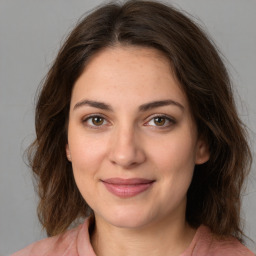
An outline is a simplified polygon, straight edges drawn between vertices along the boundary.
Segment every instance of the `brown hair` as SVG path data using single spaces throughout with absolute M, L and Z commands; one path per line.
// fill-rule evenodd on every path
M 76 220 L 80 217 L 87 217 L 90 213 L 90 209 L 82 197 L 75 183 L 71 166 L 66 157 L 65 148 L 67 141 L 67 126 L 70 100 L 73 86 L 91 57 L 100 50 L 117 44 L 150 47 L 160 50 L 171 62 L 173 70 L 187 96 L 200 135 L 207 140 L 210 151 L 210 160 L 206 163 L 195 167 L 194 176 L 188 192 L 186 218 L 190 225 L 196 227 L 202 224 L 208 225 L 217 236 L 227 236 L 232 235 L 242 240 L 243 235 L 240 223 L 240 199 L 243 182 L 248 172 L 251 161 L 251 155 L 246 139 L 244 126 L 239 119 L 233 98 L 230 80 L 226 69 L 214 45 L 200 28 L 186 16 L 176 9 L 156 2 L 146 1 L 129 1 L 123 4 L 107 4 L 97 9 L 88 16 L 81 20 L 71 33 L 62 47 L 43 84 L 36 107 L 36 138 L 29 151 L 31 165 L 37 181 L 40 201 L 38 208 L 39 219 L 49 235 L 54 235 L 64 231 Z

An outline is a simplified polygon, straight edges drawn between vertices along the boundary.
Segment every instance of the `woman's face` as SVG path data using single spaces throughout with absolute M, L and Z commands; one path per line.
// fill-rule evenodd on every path
M 187 99 L 173 75 L 169 62 L 161 53 L 154 49 L 135 47 L 116 46 L 102 51 L 93 57 L 75 84 L 72 94 L 70 109 L 68 131 L 68 143 L 66 148 L 67 156 L 72 163 L 74 175 L 77 185 L 84 199 L 94 211 L 96 218 L 114 226 L 136 228 L 166 220 L 176 220 L 185 218 L 186 194 L 191 181 L 195 164 L 201 164 L 208 160 L 209 155 L 206 144 L 198 137 L 196 126 L 191 115 Z

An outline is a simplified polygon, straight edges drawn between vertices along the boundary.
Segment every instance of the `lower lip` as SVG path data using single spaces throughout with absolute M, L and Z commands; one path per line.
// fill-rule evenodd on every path
M 153 184 L 153 182 L 140 184 L 122 185 L 124 184 L 115 184 L 103 182 L 108 191 L 117 196 L 122 198 L 126 198 L 133 197 L 149 189 Z

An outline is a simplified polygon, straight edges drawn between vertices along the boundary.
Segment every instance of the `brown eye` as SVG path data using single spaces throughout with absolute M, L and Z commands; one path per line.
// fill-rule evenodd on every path
M 166 118 L 164 117 L 155 117 L 154 120 L 154 124 L 157 126 L 161 126 L 165 125 L 166 121 Z
M 83 122 L 85 124 L 89 127 L 96 127 L 94 128 L 99 127 L 106 125 L 108 123 L 106 119 L 104 117 L 96 115 L 92 115 L 94 116 L 90 116 L 86 118 Z
M 96 126 L 99 126 L 103 124 L 104 122 L 104 118 L 103 118 L 99 116 L 94 116 L 96 117 L 92 117 L 91 120 L 92 124 Z
M 167 128 L 172 126 L 172 125 L 176 124 L 176 122 L 173 118 L 163 115 L 158 115 L 156 116 L 151 118 L 146 124 L 148 126 L 163 128 Z

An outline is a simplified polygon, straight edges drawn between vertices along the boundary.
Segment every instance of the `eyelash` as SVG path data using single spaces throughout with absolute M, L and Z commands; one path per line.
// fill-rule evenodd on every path
M 99 114 L 92 114 L 94 115 L 90 115 L 86 117 L 82 120 L 82 123 L 86 124 L 89 127 L 93 129 L 98 129 L 104 125 L 105 124 L 101 125 L 97 126 L 97 125 L 88 124 L 88 120 L 89 122 L 90 118 L 92 123 L 93 118 L 98 118 L 103 119 L 103 122 L 106 122 L 107 120 L 103 115 Z
M 164 123 L 164 125 L 160 126 L 155 125 L 153 126 L 154 128 L 157 127 L 159 129 L 169 128 L 171 126 L 175 124 L 176 124 L 176 120 L 173 118 L 172 118 L 169 116 L 162 114 L 155 114 L 157 115 L 150 116 L 150 120 L 146 123 L 146 126 L 150 126 L 149 123 L 149 122 L 153 121 L 153 123 L 156 118 L 161 118 L 165 120 Z M 167 122 L 168 124 L 165 123 Z
M 83 123 L 84 123 L 90 128 L 95 129 L 99 129 L 103 126 L 107 125 L 108 124 L 104 124 L 104 122 L 108 122 L 106 118 L 103 115 L 99 114 L 95 114 L 88 116 L 83 119 L 82 122 Z M 163 114 L 156 114 L 152 116 L 150 116 L 149 122 L 148 120 L 145 124 L 145 126 L 151 126 L 151 125 L 149 125 L 150 122 L 155 120 L 156 118 L 160 118 L 164 119 L 164 125 L 160 126 L 154 125 L 153 124 L 152 127 L 156 128 L 161 129 L 167 128 L 177 123 L 175 119 Z M 97 126 L 98 125 L 89 124 L 88 122 L 90 119 L 92 123 L 93 118 L 99 118 L 103 120 L 103 123 Z M 166 126 L 166 122 L 168 123 Z

